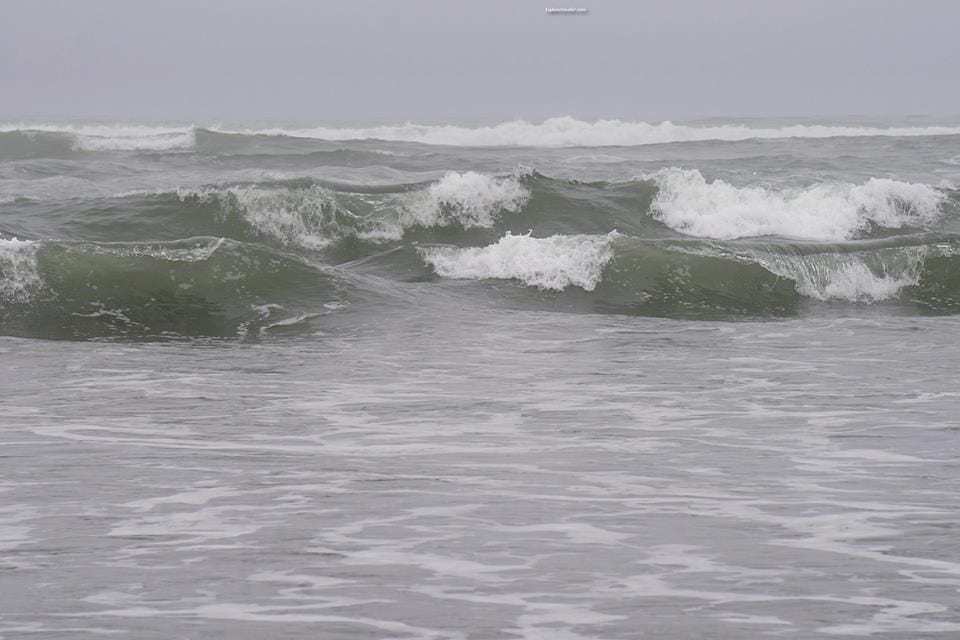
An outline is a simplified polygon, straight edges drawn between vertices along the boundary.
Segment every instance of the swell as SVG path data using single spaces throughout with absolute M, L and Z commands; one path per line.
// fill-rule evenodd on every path
M 5 334 L 30 337 L 78 339 L 105 337 L 145 339 L 179 336 L 236 336 L 289 324 L 292 319 L 313 317 L 348 304 L 351 288 L 335 271 L 314 265 L 295 256 L 223 238 L 201 237 L 169 242 L 88 243 L 83 242 L 0 240 L 0 324 Z
M 623 182 L 585 182 L 549 178 L 527 169 L 501 175 L 450 171 L 433 181 L 365 186 L 306 179 L 220 185 L 171 191 L 123 194 L 113 197 L 48 202 L 23 199 L 6 204 L 0 232 L 19 237 L 59 237 L 100 241 L 180 238 L 203 235 L 215 235 L 316 251 L 333 250 L 344 244 L 380 245 L 399 241 L 475 244 L 494 241 L 507 232 L 518 234 L 533 230 L 536 235 L 604 234 L 613 231 L 644 238 L 674 238 L 693 237 L 727 240 L 767 236 L 818 242 L 840 242 L 927 231 L 960 232 L 960 192 L 953 189 L 876 177 L 860 183 L 832 181 L 793 187 L 739 186 L 683 168 L 667 168 Z
M 68 157 L 75 154 L 77 150 L 75 139 L 71 135 L 61 132 L 31 131 L 4 131 L 0 130 L 0 160 L 16 160 L 38 158 L 57 158 Z
M 619 120 L 612 119 L 587 121 L 566 116 L 551 118 L 539 123 L 516 120 L 489 126 L 470 127 L 446 124 L 403 124 L 367 127 L 303 127 L 233 128 L 192 124 L 155 126 L 124 123 L 106 124 L 84 123 L 0 123 L 0 135 L 15 134 L 22 138 L 0 138 L 0 158 L 6 158 L 9 149 L 19 149 L 13 157 L 42 157 L 44 153 L 62 153 L 65 142 L 70 150 L 94 152 L 119 151 L 159 152 L 186 151 L 220 154 L 243 153 L 298 153 L 308 149 L 308 141 L 334 141 L 345 142 L 380 141 L 466 147 L 534 147 L 544 148 L 633 146 L 710 141 L 738 141 L 758 139 L 816 139 L 836 137 L 908 137 L 960 135 L 960 125 L 912 126 L 855 126 L 827 124 L 789 124 L 773 126 L 736 124 L 692 124 Z M 60 141 L 51 147 L 52 136 Z
M 906 137 L 960 134 L 960 126 L 894 127 L 823 125 L 748 126 L 740 124 L 703 125 L 679 124 L 668 121 L 653 123 L 612 119 L 585 121 L 566 116 L 551 118 L 539 123 L 516 120 L 490 126 L 468 127 L 452 125 L 429 125 L 409 123 L 374 127 L 351 127 L 277 128 L 231 130 L 219 129 L 223 133 L 342 141 L 355 140 L 377 140 L 451 146 L 494 147 L 524 146 L 529 147 L 579 147 L 630 146 L 707 141 L 736 141 L 759 139 L 852 137 Z
M 311 180 L 271 181 L 152 193 L 121 194 L 115 197 L 53 202 L 24 199 L 7 204 L 0 233 L 20 237 L 55 237 L 100 241 L 132 241 L 148 238 L 171 240 L 185 237 L 211 235 L 291 249 L 341 255 L 337 260 L 355 259 L 362 256 L 349 254 L 351 245 L 363 250 L 379 250 L 384 243 L 415 239 L 493 238 L 500 223 L 523 212 L 531 196 L 529 176 L 493 176 L 471 172 L 449 172 L 435 182 L 366 187 Z
M 435 181 L 366 187 L 311 180 L 273 181 L 53 202 L 23 201 L 5 204 L 0 239 L 0 326 L 6 334 L 74 338 L 105 336 L 138 338 L 180 335 L 237 336 L 291 326 L 309 330 L 312 321 L 391 282 L 394 292 L 409 286 L 420 292 L 461 290 L 472 296 L 541 308 L 697 318 L 779 317 L 796 314 L 817 305 L 886 305 L 917 313 L 960 313 L 956 191 L 887 179 L 871 179 L 859 184 L 834 182 L 778 188 L 758 185 L 738 186 L 675 167 L 624 182 L 583 182 L 554 179 L 527 170 L 501 175 L 449 171 Z
M 159 126 L 150 126 L 135 124 L 88 124 L 8 123 L 0 125 L 0 159 L 45 157 L 45 152 L 53 152 L 56 157 L 66 152 L 127 151 L 164 151 L 193 149 L 195 145 L 195 132 L 193 127 Z
M 852 245 L 721 242 L 690 240 L 645 240 L 612 233 L 602 236 L 551 236 L 543 238 L 507 235 L 491 246 L 463 248 L 439 245 L 418 248 L 421 258 L 442 278 L 491 282 L 510 280 L 519 288 L 507 293 L 513 300 L 529 298 L 551 306 L 589 311 L 673 317 L 722 319 L 790 316 L 822 304 L 893 304 L 906 312 L 944 314 L 960 313 L 960 241 L 959 237 L 914 238 L 907 241 L 869 241 Z

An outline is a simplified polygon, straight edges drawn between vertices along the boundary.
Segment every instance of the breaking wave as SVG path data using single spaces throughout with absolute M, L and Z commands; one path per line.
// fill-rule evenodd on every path
M 6 204 L 0 226 L 0 327 L 5 334 L 76 338 L 104 336 L 149 338 L 176 335 L 232 336 L 308 329 L 320 318 L 355 301 L 447 288 L 542 308 L 698 318 L 766 317 L 799 314 L 812 305 L 886 304 L 923 313 L 960 313 L 960 199 L 954 190 L 879 178 L 857 184 L 828 182 L 804 187 L 738 186 L 681 168 L 670 168 L 631 181 L 587 183 L 550 178 L 531 171 L 502 175 L 449 171 L 433 181 L 363 187 L 307 180 L 270 181 L 57 202 L 19 200 Z
M 331 141 L 376 140 L 450 146 L 485 147 L 585 147 L 630 146 L 687 142 L 801 138 L 860 137 L 880 136 L 891 137 L 942 136 L 960 135 L 960 126 L 912 126 L 890 127 L 799 124 L 776 126 L 750 126 L 742 124 L 682 124 L 669 121 L 651 122 L 608 119 L 589 121 L 564 116 L 551 118 L 538 123 L 516 120 L 489 126 L 432 125 L 411 123 L 366 127 L 312 127 L 232 128 L 214 125 L 149 126 L 128 124 L 48 123 L 0 123 L 0 157 L 39 157 L 45 154 L 57 155 L 70 151 L 158 151 L 197 150 L 199 145 L 212 151 L 232 152 L 245 137 L 259 150 L 269 152 L 271 145 L 265 142 L 298 139 Z
M 193 238 L 171 242 L 139 243 L 101 243 L 0 241 L 0 325 L 6 334 L 51 338 L 210 336 L 237 336 L 302 316 L 304 309 L 327 310 L 347 303 L 350 288 L 334 271 L 264 247 L 220 238 Z
M 520 120 L 510 121 L 491 126 L 469 127 L 450 125 L 427 125 L 408 123 L 399 125 L 355 128 L 337 128 L 323 127 L 292 129 L 280 128 L 222 131 L 250 135 L 288 136 L 342 141 L 371 139 L 439 145 L 466 146 L 518 146 L 541 147 L 625 146 L 704 141 L 739 141 L 751 139 L 808 138 L 879 136 L 907 136 L 960 135 L 960 127 L 952 126 L 905 127 L 876 127 L 813 125 L 792 125 L 777 127 L 752 127 L 738 124 L 706 125 L 677 124 L 669 121 L 654 123 L 611 119 L 589 122 L 567 116 L 548 119 L 539 124 Z
M 69 151 L 163 151 L 192 149 L 195 144 L 195 127 L 157 127 L 138 125 L 51 124 L 34 124 L 14 123 L 0 125 L 0 158 L 56 156 Z
M 215 204 L 221 218 L 238 217 L 259 234 L 286 245 L 295 245 L 306 249 L 321 250 L 348 237 L 376 243 L 400 240 L 407 229 L 454 227 L 461 229 L 492 228 L 502 214 L 520 212 L 531 195 L 518 177 L 510 176 L 499 177 L 473 172 L 449 172 L 437 181 L 428 185 L 398 185 L 394 190 L 370 194 L 338 190 L 308 182 L 271 186 L 259 185 L 177 191 L 180 202 Z
M 509 233 L 492 246 L 466 248 L 432 247 L 419 249 L 421 256 L 440 276 L 462 279 L 517 279 L 528 285 L 544 289 L 562 290 L 570 286 L 576 286 L 591 292 L 600 281 L 603 268 L 613 256 L 610 243 L 617 235 L 615 231 L 606 236 L 553 236 L 546 238 L 534 238 L 527 235 L 513 235 Z
M 19 303 L 27 301 L 32 291 L 38 287 L 41 281 L 37 271 L 36 258 L 37 243 L 12 238 L 7 240 L 0 239 L 0 273 L 3 277 L 0 281 L 0 302 L 13 303 Z
M 906 289 L 920 284 L 927 258 L 956 256 L 956 240 L 949 242 L 920 244 L 915 246 L 898 244 L 862 247 L 830 247 L 817 251 L 815 246 L 769 246 L 752 253 L 752 258 L 767 270 L 796 282 L 798 293 L 821 301 L 838 300 L 856 302 L 877 302 L 896 298 Z
M 676 231 L 700 237 L 727 239 L 773 235 L 793 238 L 830 241 L 850 239 L 875 227 L 890 229 L 928 226 L 940 217 L 946 198 L 944 192 L 928 185 L 873 178 L 862 184 L 826 183 L 800 188 L 778 190 L 759 186 L 737 187 L 721 180 L 707 181 L 699 171 L 669 168 L 650 175 L 659 188 L 653 204 L 655 217 Z
M 493 226 L 500 211 L 516 213 L 527 203 L 530 193 L 516 178 L 498 178 L 470 171 L 465 173 L 449 172 L 440 180 L 425 190 L 410 195 L 403 204 L 402 226 L 408 227 L 417 225 L 427 227 L 456 224 L 466 228 Z
M 192 204 L 210 204 L 215 205 L 219 219 L 225 220 L 231 216 L 238 216 L 256 233 L 268 237 L 285 245 L 295 245 L 309 249 L 318 250 L 329 246 L 339 234 L 344 218 L 354 217 L 351 212 L 339 204 L 332 191 L 315 185 L 308 185 L 301 188 L 275 188 L 251 186 L 241 186 L 218 189 L 178 190 L 177 196 L 181 202 Z
M 513 280 L 530 287 L 566 294 L 574 290 L 590 293 L 591 309 L 649 315 L 712 317 L 782 315 L 797 313 L 805 299 L 823 302 L 836 301 L 871 304 L 886 301 L 906 302 L 931 312 L 955 312 L 960 310 L 960 276 L 944 274 L 943 260 L 952 266 L 946 272 L 960 267 L 960 238 L 903 246 L 895 244 L 861 246 L 766 244 L 729 245 L 694 241 L 642 240 L 614 233 L 603 236 L 554 236 L 542 238 L 508 235 L 490 246 L 473 248 L 433 247 L 419 248 L 422 257 L 440 277 L 479 280 Z

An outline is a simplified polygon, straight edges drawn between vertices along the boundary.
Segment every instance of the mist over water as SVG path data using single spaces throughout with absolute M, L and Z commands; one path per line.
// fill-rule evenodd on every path
M 557 638 L 952 637 L 960 632 L 958 522 L 956 333 L 960 311 L 960 121 L 928 118 L 850 121 L 762 120 L 667 122 L 559 118 L 486 124 L 291 125 L 23 120 L 0 124 L 0 440 L 8 461 L 0 475 L 0 637 L 130 637 Z

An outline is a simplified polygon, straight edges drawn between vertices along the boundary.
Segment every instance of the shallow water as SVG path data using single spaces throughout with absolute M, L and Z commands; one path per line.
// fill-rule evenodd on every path
M 447 318 L 425 313 L 393 317 L 388 325 L 330 332 L 314 340 L 263 344 L 114 344 L 2 340 L 3 388 L 0 632 L 5 637 L 91 637 L 117 632 L 138 637 L 577 638 L 720 638 L 867 635 L 952 637 L 960 633 L 958 412 L 956 318 L 831 319 L 730 324 L 530 312 L 509 316 L 465 310 Z

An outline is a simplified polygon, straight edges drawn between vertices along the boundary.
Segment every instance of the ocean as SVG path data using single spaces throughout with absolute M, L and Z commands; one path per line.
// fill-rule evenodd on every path
M 562 117 L 536 123 L 317 126 L 313 123 L 6 122 L 0 130 L 0 638 L 168 638 L 537 639 L 960 638 L 960 119 L 714 120 L 654 123 Z

